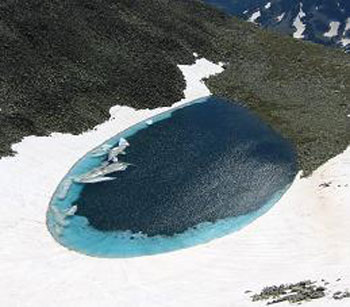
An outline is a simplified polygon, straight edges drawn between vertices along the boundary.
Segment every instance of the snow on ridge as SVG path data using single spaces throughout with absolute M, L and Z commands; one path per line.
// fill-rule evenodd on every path
M 272 8 L 271 7 L 271 2 L 269 2 L 263 7 L 266 9 Z
M 346 19 L 346 23 L 345 27 L 344 32 L 348 31 L 350 28 L 350 17 Z
M 340 22 L 336 21 L 331 21 L 329 25 L 329 30 L 325 33 L 324 34 L 325 37 L 327 37 L 331 38 L 338 35 L 338 31 L 340 26 Z
M 304 23 L 302 22 L 302 18 L 306 16 L 305 12 L 303 10 L 303 5 L 304 4 L 300 3 L 300 9 L 298 14 L 293 23 L 293 25 L 296 29 L 297 30 L 293 33 L 293 37 L 297 39 L 301 39 L 304 38 L 303 32 L 304 33 L 306 27 Z
M 256 23 L 256 21 L 260 16 L 261 18 L 261 13 L 259 9 L 258 11 L 254 12 L 248 20 L 249 22 Z
M 345 47 L 350 44 L 350 38 L 342 38 L 340 41 L 341 45 L 344 47 Z
M 350 38 L 346 36 L 348 31 L 350 30 L 350 17 L 346 19 L 346 22 L 343 34 L 342 33 L 342 37 L 340 41 L 340 42 L 343 47 L 346 47 L 349 43 L 350 45 Z
M 281 22 L 285 15 L 285 12 L 282 13 L 282 14 L 276 17 L 276 21 L 279 22 Z

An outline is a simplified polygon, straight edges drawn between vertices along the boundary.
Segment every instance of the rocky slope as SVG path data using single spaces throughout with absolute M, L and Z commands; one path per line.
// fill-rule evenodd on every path
M 28 0 L 23 1 L 3 0 L 0 5 L 0 150 L 0 156 L 11 154 L 11 145 L 28 135 L 47 135 L 53 132 L 80 133 L 109 118 L 109 107 L 116 105 L 126 105 L 138 108 L 152 108 L 171 104 L 182 98 L 185 83 L 177 64 L 188 64 L 194 62 L 193 51 L 210 60 L 228 63 L 224 73 L 207 81 L 214 94 L 240 101 L 256 112 L 296 145 L 302 170 L 307 173 L 346 148 L 349 143 L 347 129 L 350 95 L 350 66 L 347 56 L 340 51 L 309 44 L 276 34 L 263 31 L 252 24 L 240 21 L 196 0 L 86 0 L 56 1 Z

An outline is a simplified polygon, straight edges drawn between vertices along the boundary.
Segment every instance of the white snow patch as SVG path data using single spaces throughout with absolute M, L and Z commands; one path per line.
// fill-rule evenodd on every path
M 240 306 L 266 306 L 264 302 L 252 303 L 245 290 L 257 291 L 266 285 L 324 278 L 332 282 L 341 277 L 338 287 L 342 290 L 350 284 L 350 246 L 348 236 L 350 229 L 350 190 L 349 186 L 350 180 L 350 148 L 324 165 L 309 178 L 297 178 L 291 188 L 277 204 L 266 214 L 240 231 L 206 244 L 165 254 L 127 259 L 102 259 L 89 257 L 67 250 L 55 242 L 46 229 L 46 212 L 49 201 L 60 180 L 81 156 L 115 134 L 134 124 L 169 108 L 159 108 L 155 110 L 135 110 L 128 107 L 116 106 L 111 109 L 111 119 L 92 130 L 77 136 L 55 133 L 48 137 L 28 137 L 12 147 L 19 153 L 15 156 L 0 159 L 0 193 L 1 197 L 0 214 L 0 290 L 0 306 L 72 306 L 116 306 L 120 307 L 137 306 L 167 307 Z M 187 83 L 185 99 L 173 105 L 174 107 L 197 98 L 211 94 L 201 79 L 222 71 L 221 67 L 202 59 L 191 66 L 180 66 Z M 306 304 L 310 306 L 329 307 L 330 302 L 327 298 Z M 333 307 L 349 305 L 346 299 L 342 301 L 331 301 Z M 319 187 L 323 182 L 332 182 L 329 187 Z
M 187 86 L 184 92 L 185 98 L 171 107 L 176 107 L 180 105 L 198 98 L 205 96 L 209 96 L 211 93 L 202 80 L 212 75 L 217 74 L 223 71 L 223 63 L 215 64 L 210 62 L 205 59 L 197 59 L 195 65 L 178 65 L 184 76 Z M 159 112 L 158 113 L 170 108 L 158 108 Z
M 342 38 L 340 41 L 343 47 L 348 46 L 346 45 L 350 44 L 350 38 Z
M 330 22 L 329 26 L 329 30 L 325 33 L 324 34 L 325 37 L 327 37 L 331 38 L 338 35 L 338 31 L 340 26 L 340 22 L 335 21 L 331 21 L 333 22 Z
M 346 23 L 342 37 L 342 39 L 340 41 L 343 47 L 347 46 L 349 43 L 350 45 L 350 38 L 346 37 L 347 31 L 350 30 L 350 18 L 347 18 Z
M 265 6 L 264 5 L 265 9 L 269 9 L 271 6 L 271 2 L 268 2 Z
M 279 22 L 281 22 L 285 15 L 285 12 L 280 15 L 276 17 L 276 21 Z
M 345 27 L 344 31 L 348 31 L 350 28 L 350 17 L 348 18 L 347 18 Z
M 301 39 L 304 38 L 303 32 L 304 33 L 306 27 L 304 23 L 302 22 L 302 18 L 306 16 L 302 8 L 303 8 L 303 4 L 301 2 L 300 4 L 300 10 L 298 14 L 293 23 L 293 25 L 296 29 L 297 30 L 293 33 L 293 37 L 297 39 Z
M 254 12 L 248 20 L 250 22 L 255 23 L 257 19 L 261 16 L 261 13 L 259 9 L 258 11 Z

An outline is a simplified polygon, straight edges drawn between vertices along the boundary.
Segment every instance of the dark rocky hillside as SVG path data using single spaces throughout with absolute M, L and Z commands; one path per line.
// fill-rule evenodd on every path
M 193 63 L 192 51 L 199 50 L 208 55 L 215 51 L 215 43 L 211 38 L 213 34 L 205 29 L 205 23 L 200 21 L 211 19 L 221 22 L 221 15 L 212 10 L 196 10 L 197 18 L 191 13 L 194 9 L 180 1 L 172 3 L 168 1 L 95 0 L 47 1 L 34 0 L 20 1 L 6 0 L 0 2 L 0 108 L 0 135 L 1 141 L 0 154 L 9 154 L 10 144 L 29 134 L 43 135 L 55 131 L 78 133 L 92 127 L 108 118 L 111 105 L 120 104 L 140 108 L 167 105 L 181 98 L 185 84 L 176 63 Z
M 347 117 L 350 98 L 350 62 L 342 52 L 298 41 L 275 34 L 265 32 L 252 25 L 230 17 L 196 0 L 55 0 L 51 1 L 29 0 L 2 0 L 0 7 L 0 156 L 11 154 L 11 144 L 28 135 L 46 135 L 53 131 L 79 133 L 107 119 L 111 105 L 119 104 L 140 108 L 169 105 L 181 98 L 185 84 L 177 64 L 188 64 L 195 61 L 191 53 L 195 52 L 213 61 L 225 61 L 229 65 L 224 73 L 208 80 L 208 84 L 215 94 L 229 98 L 240 100 L 263 117 L 276 129 L 296 144 L 301 167 L 308 173 L 331 157 L 342 151 L 349 143 L 347 129 Z
M 253 32 L 249 40 L 243 41 L 225 72 L 210 79 L 208 84 L 214 94 L 241 101 L 256 112 L 289 139 L 294 140 L 298 152 L 300 164 L 306 175 L 347 147 L 350 142 L 350 118 L 346 116 L 350 113 L 350 63 L 347 55 L 330 48 L 293 39 L 263 32 Z M 243 50 L 250 50 L 245 54 Z

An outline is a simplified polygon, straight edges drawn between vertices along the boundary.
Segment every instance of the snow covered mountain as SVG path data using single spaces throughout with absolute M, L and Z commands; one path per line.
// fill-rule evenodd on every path
M 292 35 L 296 38 L 308 40 L 327 45 L 333 45 L 341 47 L 347 47 L 350 51 L 350 1 L 346 0 L 248 0 L 244 1 L 232 0 L 206 0 L 206 2 L 217 6 L 234 15 L 242 17 L 245 19 L 258 24 L 265 28 L 273 29 L 283 33 Z

